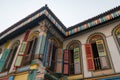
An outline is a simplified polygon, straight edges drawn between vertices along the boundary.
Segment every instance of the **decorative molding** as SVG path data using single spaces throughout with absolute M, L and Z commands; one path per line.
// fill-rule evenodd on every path
M 26 67 L 19 68 L 18 67 L 17 72 L 22 72 L 30 70 L 30 66 L 24 66 Z
M 40 27 L 41 30 L 45 32 L 47 32 L 49 30 L 50 33 L 59 39 L 61 40 L 59 41 L 63 41 L 64 39 L 53 27 L 51 23 L 47 20 L 46 19 L 44 20 L 39 23 Z
M 116 7 L 118 8 L 112 9 L 111 10 L 111 11 L 114 10 L 114 12 L 110 12 L 110 11 L 103 13 L 105 14 L 100 14 L 97 19 L 95 18 L 91 18 L 91 21 L 90 19 L 87 23 L 87 21 L 80 23 L 77 25 L 73 26 L 73 28 L 68 29 L 64 29 L 63 26 L 62 27 L 59 21 L 57 21 L 57 17 L 55 16 L 53 16 L 53 14 L 51 10 L 47 7 L 46 6 L 43 8 L 41 8 L 41 11 L 36 13 L 36 14 L 30 16 L 32 17 L 28 18 L 24 18 L 27 20 L 23 21 L 20 21 L 22 22 L 18 24 L 14 26 L 13 25 L 13 30 L 12 27 L 9 31 L 8 29 L 6 33 L 4 31 L 1 35 L 0 33 L 1 36 L 0 37 L 1 40 L 3 38 L 14 31 L 20 28 L 36 19 L 43 15 L 44 15 L 49 19 L 50 19 L 52 23 L 57 27 L 55 28 L 59 28 L 57 29 L 65 35 L 65 36 L 69 36 L 76 33 L 87 29 L 95 26 L 100 24 L 111 20 L 116 18 L 120 17 L 120 8 L 119 10 L 120 6 Z M 43 32 L 45 30 L 46 30 L 42 25 Z

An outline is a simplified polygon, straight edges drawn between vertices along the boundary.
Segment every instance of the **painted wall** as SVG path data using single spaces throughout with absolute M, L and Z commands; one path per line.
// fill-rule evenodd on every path
M 70 38 L 65 41 L 64 40 L 63 47 L 65 50 L 67 45 L 67 44 L 73 40 L 79 40 L 81 42 L 82 46 L 81 49 L 82 47 L 82 56 L 81 56 L 83 60 L 82 59 L 83 70 L 82 68 L 84 76 L 84 77 L 89 78 L 87 77 L 97 76 L 101 76 L 106 74 L 110 74 L 119 73 L 120 71 L 119 65 L 120 66 L 118 63 L 120 60 L 120 55 L 116 44 L 114 39 L 113 38 L 112 32 L 113 28 L 114 28 L 118 25 L 120 24 L 120 21 L 116 21 L 116 22 L 102 26 L 100 27 L 102 28 L 100 28 L 83 33 L 85 34 L 80 34 L 74 37 Z M 85 43 L 86 45 L 86 42 L 89 36 L 94 33 L 98 33 L 97 32 L 103 33 L 105 35 L 106 39 L 106 41 L 108 49 L 109 58 L 111 58 L 110 60 L 112 68 L 113 69 L 101 71 L 96 72 L 88 71 L 87 69 L 86 58 L 86 54 L 84 46 Z M 114 45 L 114 49 L 113 47 Z
M 24 37 L 25 33 L 22 34 L 14 39 L 12 40 L 11 41 L 11 42 L 15 42 L 16 40 L 20 40 L 20 45 L 18 49 L 14 59 L 10 70 L 9 73 L 14 72 L 15 71 L 14 66 L 17 56 L 19 52 L 20 47 Z M 40 31 L 40 28 L 41 27 L 37 26 L 32 29 L 31 30 L 30 34 L 36 31 Z

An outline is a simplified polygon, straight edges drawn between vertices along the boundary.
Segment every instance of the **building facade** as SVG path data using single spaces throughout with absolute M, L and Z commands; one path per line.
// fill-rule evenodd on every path
M 81 23 L 75 25 L 69 28 L 66 28 L 55 15 L 47 6 L 42 7 L 42 8 L 23 19 L 7 29 L 1 33 L 0 34 L 0 80 L 120 80 L 120 46 L 120 6 L 117 7 L 99 15 L 85 21 Z

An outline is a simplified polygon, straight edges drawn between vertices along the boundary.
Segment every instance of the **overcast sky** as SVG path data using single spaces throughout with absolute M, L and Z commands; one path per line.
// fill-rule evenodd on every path
M 62 22 L 66 27 L 69 27 L 81 22 L 83 22 L 85 20 L 93 17 L 108 10 L 120 5 L 120 0 L 0 0 L 0 32 L 1 32 L 7 28 L 14 24 L 25 17 L 34 12 L 46 4 L 48 5 L 48 6 L 52 11 Z

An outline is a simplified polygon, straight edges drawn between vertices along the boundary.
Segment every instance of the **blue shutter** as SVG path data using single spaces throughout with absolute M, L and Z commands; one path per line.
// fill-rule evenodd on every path
M 46 64 L 45 64 L 47 60 L 47 57 L 48 53 L 47 55 L 48 47 L 48 40 L 49 34 L 47 34 L 45 43 L 44 52 L 42 53 L 44 53 L 43 57 L 44 55 L 43 60 L 43 65 L 46 66 Z
M 10 80 L 14 80 L 14 76 L 11 76 L 7 79 Z

